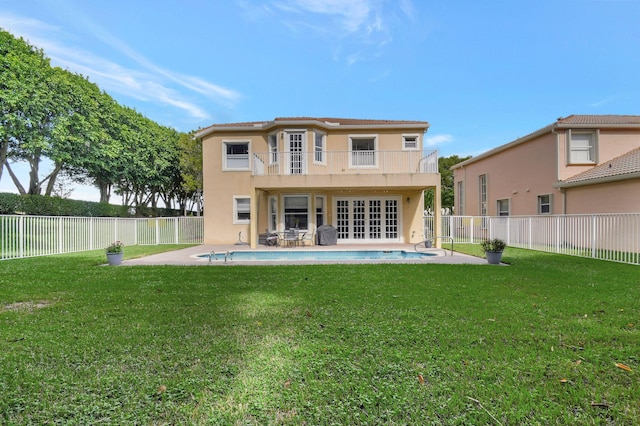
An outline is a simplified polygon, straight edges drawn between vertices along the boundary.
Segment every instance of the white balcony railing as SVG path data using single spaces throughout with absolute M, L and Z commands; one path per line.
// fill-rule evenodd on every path
M 283 175 L 321 175 L 344 174 L 395 174 L 424 173 L 438 173 L 438 164 L 437 151 L 309 151 L 302 151 L 298 152 L 272 152 L 252 153 L 252 172 L 254 176 Z

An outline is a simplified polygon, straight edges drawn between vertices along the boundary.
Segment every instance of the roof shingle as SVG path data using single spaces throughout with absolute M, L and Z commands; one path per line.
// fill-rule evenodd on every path
M 640 147 L 595 167 L 591 169 L 571 177 L 563 181 L 564 184 L 593 181 L 616 177 L 623 177 L 631 174 L 640 173 Z

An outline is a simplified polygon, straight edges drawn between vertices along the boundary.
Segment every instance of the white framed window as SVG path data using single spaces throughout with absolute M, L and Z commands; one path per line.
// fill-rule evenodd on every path
M 235 171 L 236 170 L 249 170 L 249 151 L 250 141 L 223 141 L 222 145 L 223 153 L 223 170 Z
M 325 208 L 326 204 L 326 196 L 315 196 L 315 222 L 316 228 L 325 224 L 326 210 Z
M 277 205 L 277 197 L 269 197 L 269 232 L 273 232 L 277 231 L 278 227 L 277 212 L 278 214 Z
M 314 144 L 314 163 L 322 164 L 326 164 L 326 134 L 321 132 L 315 131 Z
M 377 167 L 377 158 L 376 154 L 377 146 L 377 135 L 349 135 L 350 167 Z
M 552 198 L 551 194 L 546 194 L 544 195 L 539 195 L 537 198 L 538 204 L 538 214 L 551 214 L 552 209 L 551 208 L 551 204 Z
M 283 160 L 285 164 L 285 173 L 293 175 L 296 174 L 307 174 L 307 150 L 306 146 L 307 142 L 307 131 L 304 129 L 284 129 L 285 148 L 284 146 L 285 156 Z M 288 148 L 288 154 L 286 152 Z
M 268 135 L 269 160 L 269 165 L 277 164 L 279 160 L 278 145 L 278 132 L 272 133 Z
M 586 131 L 580 130 L 570 130 L 568 132 L 568 164 L 593 164 L 597 163 L 597 144 L 599 131 L 595 130 L 590 130 Z
M 487 176 L 488 175 L 484 174 L 479 176 L 479 213 L 482 217 L 487 215 Z
M 283 206 L 285 230 L 294 228 L 299 229 L 308 230 L 309 226 L 309 196 L 304 194 L 299 194 L 297 195 L 285 195 L 283 198 Z
M 234 200 L 233 205 L 234 209 L 233 224 L 246 224 L 250 223 L 250 196 L 234 196 L 233 199 Z
M 455 207 L 455 212 L 453 212 L 457 215 L 464 215 L 464 181 L 460 181 L 458 182 L 457 183 L 457 204 Z
M 419 135 L 415 134 L 402 135 L 403 141 L 402 149 L 405 150 L 418 150 L 419 148 Z
M 497 200 L 497 215 L 500 216 L 509 216 L 510 212 L 510 200 L 508 199 L 500 199 L 502 200 Z

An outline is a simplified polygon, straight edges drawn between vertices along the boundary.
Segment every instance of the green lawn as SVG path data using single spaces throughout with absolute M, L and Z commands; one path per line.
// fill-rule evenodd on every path
M 508 248 L 504 258 L 511 266 L 467 265 L 347 265 L 228 267 L 105 267 L 102 251 L 0 262 L 0 424 L 328 424 L 478 424 L 605 424 L 628 425 L 640 420 L 640 267 Z M 127 247 L 126 257 L 169 247 Z

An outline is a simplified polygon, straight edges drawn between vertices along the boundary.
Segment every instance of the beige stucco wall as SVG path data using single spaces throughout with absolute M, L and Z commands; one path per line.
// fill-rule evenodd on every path
M 497 200 L 504 199 L 510 199 L 510 215 L 526 215 L 537 214 L 538 195 L 552 194 L 552 213 L 561 213 L 561 206 L 559 202 L 560 192 L 551 187 L 557 180 L 556 145 L 555 135 L 547 134 L 523 144 L 518 145 L 482 160 L 454 170 L 454 191 L 458 188 L 457 182 L 463 180 L 465 184 L 465 208 L 463 214 L 468 215 L 480 215 L 479 196 L 479 175 L 487 174 L 487 199 L 488 215 L 492 216 L 497 215 Z M 456 194 L 456 204 L 458 199 Z
M 640 213 L 640 179 L 636 179 L 569 188 L 565 189 L 565 199 L 567 214 L 586 214 L 609 213 Z
M 595 165 L 573 165 L 567 163 L 568 149 L 567 145 L 568 133 L 567 129 L 559 129 L 555 133 L 551 132 L 514 146 L 460 168 L 454 170 L 454 190 L 456 194 L 455 202 L 458 203 L 458 181 L 465 181 L 465 204 L 464 215 L 480 215 L 478 177 L 483 174 L 487 174 L 488 202 L 488 215 L 492 216 L 497 215 L 497 200 L 510 199 L 510 215 L 538 215 L 538 196 L 551 194 L 551 214 L 565 214 L 563 194 L 552 186 L 556 183 L 593 168 Z M 598 136 L 597 153 L 598 165 L 639 147 L 640 131 L 633 129 L 601 129 Z M 633 207 L 633 202 L 628 200 L 628 193 L 622 197 L 618 197 L 625 185 L 617 184 L 613 190 L 614 195 L 607 194 L 607 190 L 597 191 L 594 186 L 587 186 L 581 189 L 575 188 L 568 190 L 576 200 L 566 213 L 579 213 L 581 208 L 585 207 L 585 212 L 591 212 L 594 207 L 588 205 L 602 192 L 608 206 L 616 203 L 608 203 L 618 198 L 619 207 L 599 207 L 613 209 L 610 211 L 629 212 L 626 208 Z M 592 190 L 596 191 L 591 196 L 585 195 Z
M 236 242 L 239 236 L 245 242 L 257 240 L 257 235 L 268 229 L 268 197 L 277 196 L 279 204 L 283 194 L 303 193 L 311 196 L 310 217 L 315 231 L 314 201 L 316 195 L 326 196 L 326 224 L 334 224 L 334 198 L 347 196 L 380 197 L 396 197 L 400 200 L 401 216 L 401 242 L 422 242 L 423 224 L 423 189 L 439 186 L 440 175 L 419 173 L 390 174 L 375 173 L 371 174 L 293 175 L 278 175 L 252 176 L 251 171 L 223 171 L 223 141 L 250 141 L 250 154 L 268 151 L 268 135 L 274 133 L 275 129 L 268 131 L 259 130 L 249 133 L 219 132 L 203 137 L 203 167 L 205 211 L 204 243 L 209 244 L 227 244 Z M 314 130 L 321 131 L 327 135 L 326 151 L 349 151 L 349 135 L 377 135 L 377 150 L 402 151 L 402 135 L 418 135 L 421 146 L 423 135 L 422 130 L 404 130 L 400 131 L 382 130 L 362 131 L 307 128 L 304 150 L 313 152 Z M 252 196 L 252 224 L 232 224 L 234 196 Z M 279 136 L 283 130 L 305 130 L 297 127 L 284 127 L 279 129 L 278 148 L 280 152 L 288 151 L 285 138 Z M 422 145 L 415 153 L 422 154 Z
M 618 129 L 600 129 L 597 149 L 597 158 L 598 164 L 600 164 L 624 154 L 640 146 L 640 130 L 632 129 L 616 130 Z M 568 150 L 567 145 L 568 131 L 562 130 L 558 132 L 558 162 L 559 166 L 558 175 L 558 180 L 563 180 L 588 170 L 594 167 L 589 165 L 571 165 L 567 163 L 567 154 Z
M 251 171 L 223 171 L 222 152 L 222 140 L 234 139 L 243 140 L 248 139 L 235 135 L 220 136 L 203 138 L 203 175 L 204 215 L 204 244 L 210 244 L 233 243 L 237 241 L 240 233 L 243 241 L 248 242 L 250 224 L 233 224 L 232 220 L 234 204 L 234 196 L 251 195 L 250 185 Z M 264 143 L 264 138 L 257 136 L 251 138 L 251 147 Z

